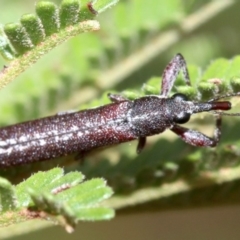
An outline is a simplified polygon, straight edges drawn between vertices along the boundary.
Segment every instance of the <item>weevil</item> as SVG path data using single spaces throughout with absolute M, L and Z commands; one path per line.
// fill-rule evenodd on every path
M 218 101 L 223 98 L 240 95 L 240 93 L 227 94 L 210 100 L 205 102 L 195 102 L 190 100 L 183 94 L 177 93 L 170 97 L 169 94 L 180 71 L 182 71 L 184 79 L 187 85 L 190 85 L 189 76 L 185 60 L 181 54 L 177 54 L 166 67 L 162 76 L 162 83 L 160 95 L 148 95 L 134 100 L 130 100 L 120 95 L 110 94 L 108 96 L 112 103 L 92 109 L 88 109 L 80 111 L 56 115 L 1 128 L 0 131 L 0 167 L 3 168 L 16 165 L 51 159 L 57 157 L 63 156 L 74 153 L 80 156 L 92 150 L 99 148 L 118 144 L 138 139 L 137 153 L 140 153 L 144 147 L 148 136 L 159 134 L 169 129 L 189 144 L 200 147 L 215 147 L 221 138 L 221 115 L 230 115 L 239 116 L 239 113 L 234 114 L 222 112 L 231 109 L 231 103 L 228 101 Z M 213 137 L 209 137 L 200 132 L 183 127 L 180 125 L 189 121 L 191 115 L 202 112 L 207 112 L 212 110 L 216 115 L 216 126 Z

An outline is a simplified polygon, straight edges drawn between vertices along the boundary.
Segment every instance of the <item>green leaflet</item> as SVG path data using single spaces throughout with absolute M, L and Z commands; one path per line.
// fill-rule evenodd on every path
M 98 4 L 96 10 L 93 5 L 94 3 L 82 1 L 80 6 L 80 2 L 75 0 L 63 0 L 61 5 L 59 8 L 53 3 L 45 1 L 41 1 L 36 4 L 36 15 L 28 14 L 23 15 L 19 23 L 10 23 L 5 25 L 0 33 L 1 34 L 0 41 L 0 53 L 9 60 L 13 60 L 15 55 L 15 60 L 5 69 L 0 74 L 0 88 L 2 88 L 39 59 L 40 57 L 71 37 L 78 35 L 80 33 L 88 31 L 95 31 L 99 29 L 99 25 L 97 21 L 91 20 L 97 15 L 98 11 L 110 7 L 117 2 L 109 0 L 107 1 L 102 0 L 102 4 Z
M 39 1 L 36 5 L 36 15 L 32 14 L 27 14 L 23 15 L 19 23 L 9 23 L 4 26 L 4 30 L 5 36 L 2 32 L 1 46 L 6 45 L 5 47 L 0 48 L 0 52 L 3 52 L 3 55 L 10 61 L 13 57 L 7 57 L 7 54 L 4 54 L 7 50 L 9 48 L 13 47 L 16 56 L 20 56 L 34 48 L 38 44 L 43 41 L 48 37 L 54 34 L 58 34 L 60 31 L 64 31 L 65 28 L 72 25 L 75 25 L 81 22 L 93 19 L 99 10 L 103 11 L 104 9 L 109 7 L 118 1 L 102 1 L 99 5 L 97 0 L 93 3 L 84 1 L 81 2 L 77 0 L 63 0 L 59 8 L 54 3 L 46 1 Z M 3 38 L 7 38 L 10 42 L 8 48 L 7 45 L 7 41 Z M 77 35 L 77 32 L 74 32 L 72 36 Z M 84 29 L 77 30 L 80 32 L 84 31 Z M 94 5 L 96 4 L 96 10 Z
M 99 203 L 108 198 L 113 194 L 112 190 L 108 187 L 103 179 L 93 179 L 82 183 L 84 176 L 78 172 L 72 172 L 64 175 L 63 170 L 59 168 L 55 168 L 46 172 L 39 172 L 33 175 L 18 185 L 14 186 L 5 180 L 0 179 L 0 207 L 1 211 L 0 218 L 0 225 L 5 226 L 29 220 L 34 216 L 39 219 L 45 219 L 49 214 L 54 222 L 57 222 L 65 227 L 67 231 L 72 231 L 79 220 L 100 220 L 109 219 L 114 216 L 113 210 L 109 208 L 99 206 Z

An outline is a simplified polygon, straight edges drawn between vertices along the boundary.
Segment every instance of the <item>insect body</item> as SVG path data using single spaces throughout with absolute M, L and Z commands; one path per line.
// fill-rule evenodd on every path
M 189 101 L 185 95 L 178 93 L 170 97 L 168 97 L 179 71 L 182 70 L 186 83 L 190 85 L 189 77 L 184 58 L 178 53 L 165 69 L 163 74 L 161 95 L 151 95 L 139 98 L 133 101 L 126 99 L 120 95 L 108 94 L 112 103 L 97 108 L 47 117 L 6 127 L 0 129 L 0 167 L 5 167 L 50 159 L 74 153 L 81 155 L 94 149 L 139 139 L 137 150 L 139 153 L 143 148 L 146 141 L 146 137 L 157 134 L 169 129 L 178 135 L 186 142 L 195 146 L 208 146 L 213 147 L 218 143 L 221 133 L 221 116 L 224 112 L 217 112 L 216 128 L 213 137 L 211 138 L 197 131 L 188 129 L 178 125 L 187 122 L 193 114 L 201 112 L 221 110 L 223 111 L 231 109 L 231 103 L 228 101 L 218 101 L 221 97 L 236 96 L 240 93 L 226 95 L 206 102 L 195 102 Z

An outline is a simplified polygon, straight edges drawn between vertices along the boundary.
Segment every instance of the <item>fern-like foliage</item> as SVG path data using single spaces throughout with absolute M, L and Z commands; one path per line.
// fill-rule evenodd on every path
M 102 1 L 96 1 L 90 2 L 82 1 L 83 6 L 80 6 L 80 2 L 77 0 L 63 0 L 61 6 L 58 8 L 53 2 L 41 1 L 36 4 L 36 15 L 32 14 L 27 14 L 23 15 L 19 23 L 10 23 L 5 25 L 3 29 L 1 29 L 0 48 L 1 55 L 9 60 L 17 59 L 8 68 L 4 68 L 0 74 L 0 88 L 1 88 L 11 81 L 27 68 L 35 62 L 42 56 L 64 41 L 83 32 L 99 30 L 99 23 L 92 20 L 97 14 L 117 2 L 116 0 Z
M 111 209 L 106 207 L 102 207 L 98 204 L 103 200 L 109 198 L 113 193 L 111 189 L 107 187 L 104 180 L 100 178 L 82 182 L 85 176 L 78 172 L 72 172 L 64 175 L 62 169 L 58 168 L 55 168 L 47 172 L 39 172 L 18 185 L 14 186 L 4 179 L 0 178 L 0 210 L 0 227 L 7 226 L 29 220 L 36 219 L 49 220 L 59 224 L 63 225 L 68 232 L 72 232 L 76 224 L 81 220 L 88 220 L 88 221 L 109 219 L 114 216 L 114 211 Z

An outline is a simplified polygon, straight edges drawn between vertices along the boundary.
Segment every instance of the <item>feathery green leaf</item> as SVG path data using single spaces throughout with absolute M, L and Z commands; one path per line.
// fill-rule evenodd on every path
M 99 206 L 100 203 L 108 198 L 113 194 L 112 190 L 108 187 L 103 179 L 94 179 L 81 183 L 85 177 L 80 172 L 72 172 L 64 175 L 63 170 L 59 168 L 55 168 L 46 172 L 39 172 L 33 175 L 29 178 L 16 186 L 12 186 L 8 181 L 0 178 L 0 207 L 1 211 L 0 220 L 0 225 L 4 226 L 28 220 L 32 218 L 40 219 L 44 219 L 48 217 L 57 222 L 65 227 L 67 231 L 73 231 L 74 228 L 77 222 L 81 220 L 100 220 L 109 219 L 114 216 L 114 211 L 109 208 Z

